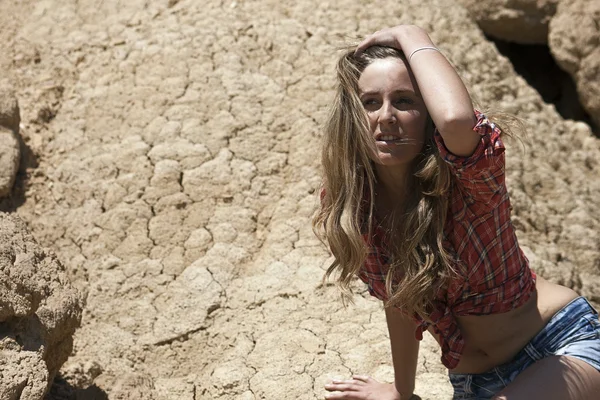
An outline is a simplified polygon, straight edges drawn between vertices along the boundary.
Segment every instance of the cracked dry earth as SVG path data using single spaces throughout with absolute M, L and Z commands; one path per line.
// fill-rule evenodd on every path
M 336 49 L 346 41 L 401 22 L 423 25 L 460 71 L 481 104 L 510 111 L 527 120 L 530 138 L 509 148 L 507 172 L 519 237 L 538 274 L 574 288 L 597 304 L 600 300 L 600 224 L 597 208 L 600 195 L 600 144 L 586 124 L 562 120 L 552 106 L 546 105 L 486 39 L 460 6 L 449 0 L 383 1 L 374 6 L 353 1 L 176 1 L 0 1 L 0 68 L 15 88 L 21 107 L 21 131 L 29 159 L 11 198 L 2 202 L 2 209 L 12 211 L 25 220 L 40 243 L 55 250 L 69 272 L 74 285 L 88 294 L 82 326 L 76 333 L 74 353 L 60 372 L 81 399 L 318 399 L 325 393 L 321 386 L 329 379 L 362 372 L 387 381 L 393 379 L 385 320 L 381 306 L 357 283 L 356 304 L 344 309 L 333 286 L 320 283 L 330 259 L 328 251 L 313 236 L 310 225 L 319 179 L 319 131 L 332 96 Z M 421 347 L 416 392 L 425 400 L 450 398 L 450 388 L 433 339 L 427 337 Z M 53 390 L 48 399 L 63 399 Z

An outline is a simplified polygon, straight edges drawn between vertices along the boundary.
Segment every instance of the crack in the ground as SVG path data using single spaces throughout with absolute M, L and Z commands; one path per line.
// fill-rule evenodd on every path
M 202 327 L 188 331 L 184 333 L 178 335 L 171 338 L 166 339 L 153 343 L 154 346 L 158 347 L 170 345 L 174 342 L 177 341 L 187 341 L 192 334 L 203 331 L 207 330 L 210 326 L 202 326 Z

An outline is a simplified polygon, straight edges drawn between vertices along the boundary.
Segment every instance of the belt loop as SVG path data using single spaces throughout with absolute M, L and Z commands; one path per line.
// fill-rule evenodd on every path
M 466 394 L 473 394 L 472 387 L 472 383 L 473 375 L 471 374 L 466 375 L 464 390 Z
M 498 378 L 502 384 L 504 388 L 507 386 L 507 382 L 505 380 L 502 375 L 502 373 L 498 367 L 496 367 L 495 369 L 494 367 L 494 372 L 495 372 Z
M 530 358 L 531 357 L 533 361 L 537 361 L 542 360 L 543 356 L 530 342 L 525 346 L 524 350 L 527 354 Z

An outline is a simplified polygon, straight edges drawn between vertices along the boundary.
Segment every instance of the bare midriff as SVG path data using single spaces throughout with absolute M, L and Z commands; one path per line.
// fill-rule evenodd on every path
M 480 316 L 458 316 L 457 321 L 465 340 L 465 347 L 458 366 L 449 372 L 456 373 L 482 373 L 509 361 L 539 332 L 555 314 L 578 295 L 575 291 L 566 287 L 551 283 L 538 276 L 536 283 L 536 290 L 525 304 L 518 308 L 505 313 Z M 433 334 L 431 327 L 429 331 Z

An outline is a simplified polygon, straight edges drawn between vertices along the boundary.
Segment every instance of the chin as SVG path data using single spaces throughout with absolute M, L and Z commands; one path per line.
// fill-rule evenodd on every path
M 406 165 L 411 163 L 416 159 L 416 155 L 395 156 L 388 154 L 378 154 L 378 158 L 373 161 L 377 164 L 384 166 L 397 166 Z

